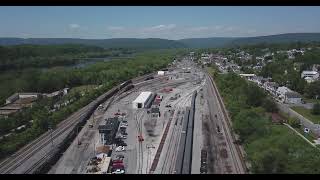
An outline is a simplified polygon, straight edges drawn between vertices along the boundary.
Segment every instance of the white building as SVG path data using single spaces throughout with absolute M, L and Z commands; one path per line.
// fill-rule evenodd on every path
M 295 104 L 300 104 L 302 100 L 301 96 L 296 92 L 286 92 L 285 95 L 285 101 L 286 103 Z
M 141 92 L 141 93 L 133 102 L 133 108 L 135 109 L 144 108 L 145 106 L 145 105 L 151 96 L 152 94 L 152 92 Z
M 8 98 L 6 100 L 6 104 L 8 104 L 12 103 L 17 100 L 20 99 L 24 99 L 31 98 L 36 99 L 38 98 L 40 94 L 38 93 L 16 93 L 14 94 Z
M 308 82 L 306 83 L 311 83 L 315 81 L 313 78 L 309 77 L 305 77 L 304 79 Z
M 283 96 L 284 97 L 287 92 L 291 92 L 293 91 L 288 88 L 284 86 L 282 86 L 278 88 L 276 92 L 278 96 Z
M 317 80 L 319 77 L 319 73 L 316 71 L 303 71 L 301 74 L 301 78 L 304 78 L 309 77 L 315 80 Z

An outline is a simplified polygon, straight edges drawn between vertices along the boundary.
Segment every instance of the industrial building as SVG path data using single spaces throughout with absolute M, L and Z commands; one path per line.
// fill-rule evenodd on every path
M 141 92 L 141 93 L 133 102 L 133 108 L 135 109 L 144 108 L 149 99 L 150 97 L 151 99 L 152 93 L 153 92 Z
M 98 128 L 100 136 L 100 140 L 103 145 L 109 145 L 113 144 L 114 139 L 118 130 L 120 122 L 119 122 L 117 117 L 113 117 L 115 118 L 108 118 L 105 125 L 100 125 Z
M 160 111 L 158 107 L 153 107 L 155 108 L 151 108 L 151 114 L 152 118 L 156 118 L 160 117 Z
M 16 101 L 20 99 L 29 99 L 33 100 L 38 98 L 40 94 L 38 93 L 16 93 L 14 94 L 8 98 L 6 100 L 6 104 L 14 103 Z

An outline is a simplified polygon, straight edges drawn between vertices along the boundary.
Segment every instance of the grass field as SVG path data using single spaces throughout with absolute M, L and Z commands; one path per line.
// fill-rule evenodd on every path
M 318 103 L 316 102 L 320 103 L 320 99 L 312 99 L 304 98 L 303 100 L 307 102 L 308 103 Z
M 320 115 L 315 115 L 311 114 L 311 110 L 303 108 L 304 107 L 291 107 L 291 109 L 292 109 L 300 114 L 311 121 L 315 123 L 318 123 L 319 125 L 320 121 Z
M 313 132 L 308 133 L 308 134 L 303 131 L 305 130 L 301 127 L 299 128 L 293 128 L 296 130 L 306 138 L 313 143 L 313 139 L 314 140 L 317 138 L 311 133 Z

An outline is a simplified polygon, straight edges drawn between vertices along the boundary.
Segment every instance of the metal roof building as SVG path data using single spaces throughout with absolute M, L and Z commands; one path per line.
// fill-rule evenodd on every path
M 145 107 L 145 105 L 151 96 L 152 94 L 152 92 L 141 92 L 141 93 L 133 102 L 133 107 L 134 109 L 143 108 Z

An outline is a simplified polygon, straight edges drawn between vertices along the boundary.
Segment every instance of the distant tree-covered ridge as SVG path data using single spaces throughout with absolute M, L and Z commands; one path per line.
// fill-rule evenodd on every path
M 18 38 L 0 38 L 0 45 L 9 45 L 32 44 L 40 45 L 67 44 L 82 44 L 87 45 L 98 46 L 104 48 L 123 48 L 146 49 L 162 49 L 179 48 L 183 48 L 187 46 L 177 41 L 164 39 L 154 38 L 141 39 L 133 38 L 124 38 L 102 39 L 84 39 L 62 38 L 32 38 L 28 39 Z
M 252 44 L 265 43 L 282 43 L 299 42 L 303 42 L 320 41 L 320 33 L 289 33 L 285 34 L 281 34 L 264 36 L 250 37 L 220 37 L 198 38 L 189 38 L 177 40 L 173 40 L 154 38 L 139 39 L 137 38 L 123 38 L 101 39 L 87 39 L 65 38 L 31 38 L 27 39 L 19 38 L 0 38 L 0 45 L 7 45 L 30 44 L 37 44 L 41 45 L 56 44 L 79 44 L 92 45 L 101 47 L 106 48 L 120 48 L 151 49 L 159 49 L 182 48 L 203 48 L 224 47 L 238 45 Z

